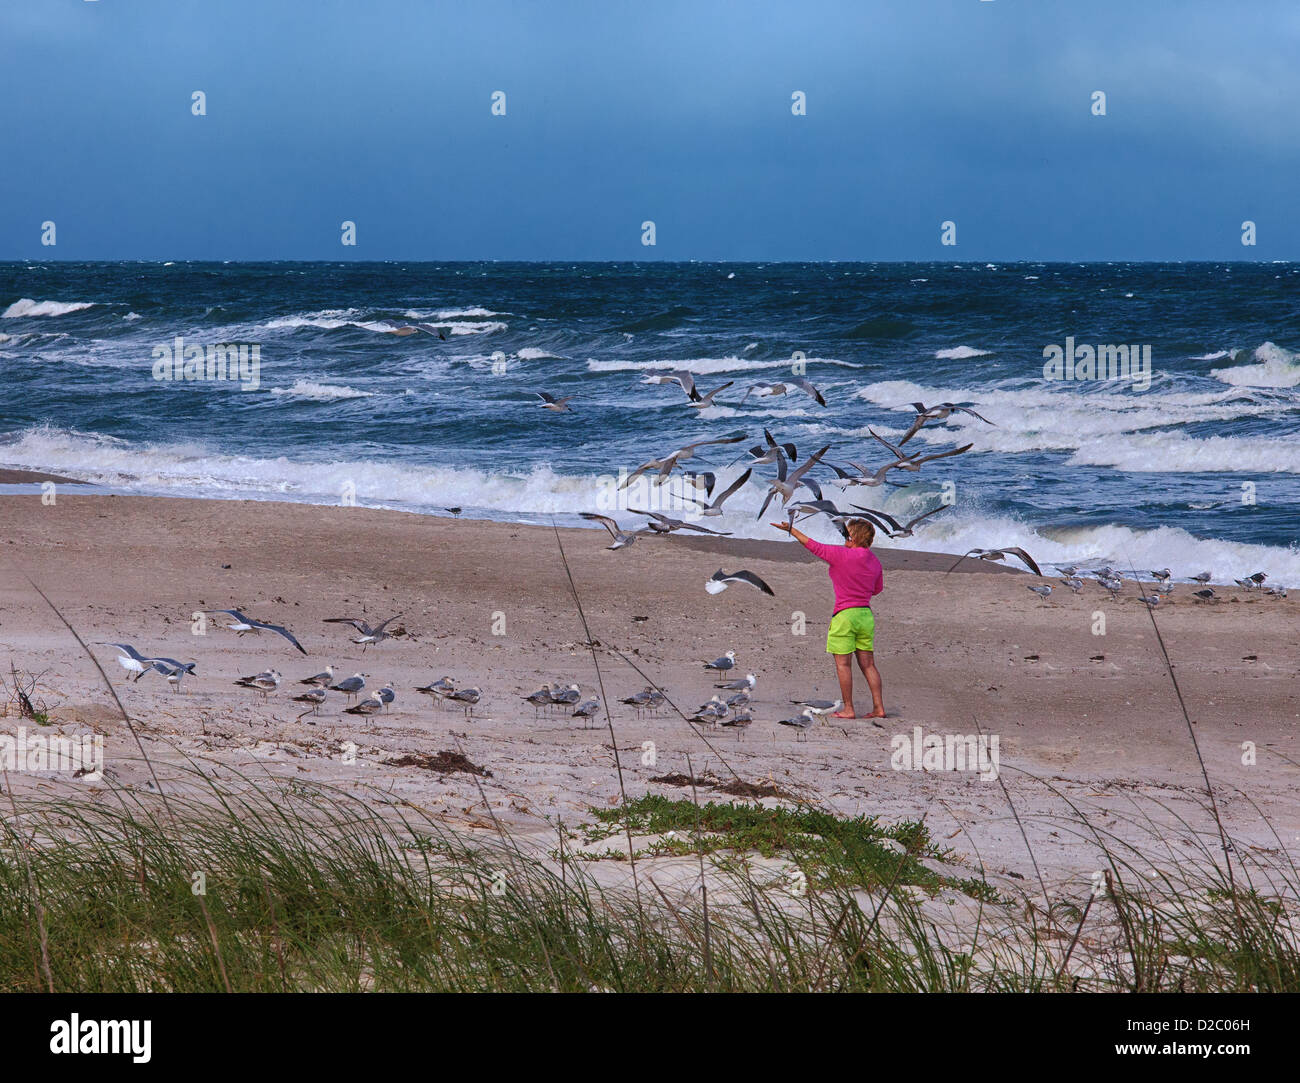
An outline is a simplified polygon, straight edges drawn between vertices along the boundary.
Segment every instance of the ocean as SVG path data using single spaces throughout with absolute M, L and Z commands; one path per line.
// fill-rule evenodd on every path
M 907 447 L 932 453 L 970 442 L 971 452 L 889 477 L 903 486 L 832 488 L 830 469 L 813 469 L 830 499 L 881 508 L 903 519 L 949 499 L 951 505 L 894 546 L 945 552 L 1020 544 L 1044 564 L 1173 569 L 1176 578 L 1210 569 L 1217 583 L 1264 570 L 1271 585 L 1300 586 L 1300 267 L 1294 264 L 650 263 L 110 263 L 0 263 L 0 466 L 47 470 L 84 480 L 107 492 L 365 505 L 426 513 L 583 526 L 578 512 L 607 510 L 608 478 L 691 441 L 744 432 L 749 442 L 702 449 L 690 465 L 718 472 L 720 488 L 746 467 L 731 460 L 768 430 L 806 455 L 828 443 L 827 460 L 881 465 L 889 457 L 867 431 L 895 440 L 909 428 L 912 401 L 968 403 L 990 423 L 960 412 L 922 429 Z M 236 343 L 257 347 L 257 381 L 156 379 L 157 359 L 174 351 L 178 336 L 185 346 Z M 1074 356 L 1120 343 L 1152 358 L 1148 379 L 1045 379 L 1045 351 L 1069 345 Z M 758 512 L 766 487 L 753 480 L 705 524 L 741 537 L 777 537 Z M 703 392 L 732 381 L 709 409 L 692 410 L 676 385 L 646 385 L 643 375 L 689 368 Z M 785 396 L 741 400 L 749 385 L 790 377 L 795 360 L 829 405 L 792 388 Z M 574 397 L 568 414 L 540 410 L 535 391 Z M 391 334 L 418 321 L 440 333 Z M 626 528 L 643 521 L 626 510 L 613 513 Z M 809 532 L 835 541 L 824 519 Z

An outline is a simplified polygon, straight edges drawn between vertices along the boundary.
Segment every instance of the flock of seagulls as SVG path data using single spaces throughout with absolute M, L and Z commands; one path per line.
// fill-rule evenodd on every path
M 1086 583 L 1083 575 L 1093 579 L 1115 599 L 1121 594 L 1127 581 L 1122 572 L 1108 566 L 1099 569 L 1085 570 L 1076 565 L 1061 567 L 1060 582 L 1076 595 L 1081 593 Z M 1159 607 L 1175 590 L 1172 571 L 1168 568 L 1150 570 L 1147 574 L 1154 583 L 1151 594 L 1146 594 L 1139 588 L 1138 599 L 1152 609 Z M 956 563 L 972 556 L 987 560 L 1002 560 L 1007 555 L 1016 555 L 1036 575 L 1044 577 L 1039 565 L 1023 550 L 1018 548 L 1002 550 L 971 550 Z M 1233 581 L 1246 592 L 1257 591 L 1280 598 L 1288 597 L 1285 588 L 1266 588 L 1262 586 L 1269 576 L 1263 572 L 1258 572 Z M 1220 601 L 1219 595 L 1209 584 L 1214 577 L 1211 571 L 1203 571 L 1187 577 L 1190 582 L 1202 585 L 1202 589 L 1191 592 L 1199 602 Z M 1053 587 L 1048 583 L 1027 585 L 1028 590 L 1047 600 L 1053 594 Z M 1138 575 L 1135 580 L 1142 588 L 1142 577 Z

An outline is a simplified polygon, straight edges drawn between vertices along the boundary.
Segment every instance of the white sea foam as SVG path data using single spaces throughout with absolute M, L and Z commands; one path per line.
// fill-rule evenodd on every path
M 984 350 L 961 345 L 956 347 L 941 349 L 934 354 L 936 359 L 946 359 L 959 360 L 992 355 L 992 351 Z
M 1212 370 L 1209 375 L 1223 382 L 1237 386 L 1248 386 L 1272 388 L 1290 388 L 1300 386 L 1300 352 L 1292 351 L 1270 342 L 1266 342 L 1253 351 L 1254 363 Z
M 261 325 L 265 329 L 275 330 L 302 327 L 313 327 L 329 329 L 351 326 L 378 333 L 393 333 L 390 326 L 377 320 L 364 318 L 364 313 L 354 308 L 346 309 L 330 309 L 273 319 Z M 429 325 L 434 327 L 447 330 L 451 335 L 469 335 L 484 334 L 505 330 L 508 325 L 498 321 L 461 321 L 443 320 Z
M 428 320 L 432 318 L 443 320 L 498 316 L 506 314 L 476 306 L 470 307 L 443 309 L 407 309 L 404 314 L 408 319 Z
M 268 459 L 228 454 L 193 444 L 134 444 L 115 438 L 46 427 L 25 430 L 12 443 L 0 444 L 0 465 L 53 471 L 120 491 L 227 498 L 283 500 L 336 504 L 345 484 L 352 483 L 360 503 L 430 510 L 456 504 L 488 517 L 563 515 L 598 509 L 599 477 L 556 473 L 548 465 L 504 474 L 465 467 L 422 467 L 382 461 L 307 462 L 280 457 Z M 977 546 L 1023 545 L 1042 565 L 1096 562 L 1140 571 L 1169 565 L 1181 577 L 1209 568 L 1218 582 L 1262 569 L 1276 585 L 1300 588 L 1300 553 L 1293 549 L 1198 538 L 1178 528 L 1136 530 L 1116 524 L 1037 529 L 1004 515 L 989 516 L 976 505 L 959 505 L 918 527 L 918 536 L 890 543 L 905 549 L 960 553 Z M 781 517 L 779 511 L 755 518 L 764 494 L 762 486 L 748 485 L 727 502 L 725 516 L 708 524 L 744 538 L 773 538 L 768 522 Z M 915 492 L 900 490 L 845 501 L 871 504 L 893 514 L 914 514 L 924 503 Z M 832 527 L 819 517 L 804 527 L 821 540 L 839 542 Z M 744 467 L 743 463 L 719 471 L 719 487 L 725 487 Z M 635 525 L 641 518 L 626 511 L 611 512 L 623 526 Z
M 58 316 L 94 307 L 95 302 L 76 302 L 38 301 L 28 298 L 23 298 L 11 304 L 1 315 L 0 318 L 45 317 Z
M 375 393 L 356 389 L 343 385 L 334 385 L 318 383 L 309 380 L 299 379 L 290 388 L 272 388 L 270 394 L 277 396 L 286 396 L 320 402 L 370 397 Z
M 740 372 L 790 368 L 795 362 L 789 358 L 770 360 L 747 360 L 733 356 L 721 358 L 697 358 L 678 360 L 654 360 L 648 361 L 587 359 L 587 371 L 596 372 L 688 370 L 697 376 L 703 374 Z M 852 368 L 860 367 L 852 363 L 830 358 L 808 357 L 805 362 L 810 365 L 818 364 Z
M 1282 416 L 1294 405 L 1284 399 L 1235 388 L 1204 392 L 1150 392 L 1139 395 L 1121 391 L 1080 392 L 1068 386 L 971 390 L 922 386 L 906 381 L 887 381 L 862 387 L 857 396 L 882 406 L 895 407 L 910 402 L 977 401 L 976 409 L 993 424 L 956 412 L 943 423 L 922 428 L 916 438 L 931 443 L 971 442 L 975 451 L 1014 454 L 1036 451 L 1072 451 L 1072 465 L 1106 465 L 1132 472 L 1202 472 L 1213 471 L 1300 472 L 1300 447 L 1295 440 L 1258 436 L 1196 438 L 1170 429 L 1175 425 Z M 868 437 L 866 428 L 850 431 L 854 437 Z
M 554 354 L 542 349 L 530 347 L 526 347 L 518 351 L 517 358 L 521 360 L 561 359 L 561 355 Z

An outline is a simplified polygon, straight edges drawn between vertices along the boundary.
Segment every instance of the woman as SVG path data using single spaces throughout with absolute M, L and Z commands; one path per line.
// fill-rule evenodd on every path
M 832 717 L 839 719 L 856 718 L 852 695 L 853 678 L 852 661 L 855 653 L 871 693 L 874 708 L 867 718 L 886 717 L 883 701 L 882 681 L 874 662 L 874 616 L 870 607 L 871 599 L 883 590 L 883 570 L 878 559 L 870 549 L 875 533 L 874 526 L 866 520 L 854 519 L 847 523 L 848 538 L 844 546 L 832 546 L 815 541 L 789 523 L 775 523 L 771 525 L 790 534 L 816 556 L 827 562 L 835 594 L 835 605 L 828 632 L 826 651 L 834 656 L 843 705 Z

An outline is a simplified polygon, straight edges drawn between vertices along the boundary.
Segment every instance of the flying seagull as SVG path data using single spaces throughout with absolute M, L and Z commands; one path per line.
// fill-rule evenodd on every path
M 801 482 L 803 475 L 819 462 L 822 457 L 829 449 L 831 445 L 825 445 L 811 456 L 807 458 L 803 464 L 793 471 L 788 471 L 783 455 L 778 457 L 778 478 L 769 480 L 769 490 L 756 518 L 761 519 L 772 499 L 779 493 L 782 497 L 782 506 L 786 505 Z
M 263 622 L 253 619 L 235 608 L 225 610 L 203 610 L 207 614 L 223 614 L 232 617 L 235 621 L 229 626 L 231 630 L 241 635 L 249 632 L 257 633 L 263 630 L 271 631 L 285 638 L 296 648 L 306 656 L 306 651 L 296 639 L 285 627 Z
M 616 550 L 632 545 L 643 531 L 637 531 L 630 533 L 624 532 L 613 518 L 595 513 L 583 512 L 579 516 L 587 520 L 598 522 L 605 528 L 613 540 L 613 544 L 605 548 L 609 550 Z
M 654 521 L 647 523 L 647 528 L 654 533 L 667 534 L 679 530 L 689 530 L 709 534 L 723 536 L 729 536 L 731 532 L 717 530 L 670 517 L 658 512 L 647 511 L 628 507 L 628 512 L 648 516 Z
M 723 515 L 722 506 L 725 501 L 746 484 L 752 474 L 752 469 L 748 469 L 712 502 L 708 504 L 695 498 L 690 498 L 702 505 L 700 514 L 706 516 L 719 516 Z
M 642 383 L 659 385 L 671 383 L 677 383 L 686 394 L 689 400 L 696 402 L 700 401 L 700 396 L 695 386 L 693 374 L 686 370 L 674 370 L 668 373 L 656 374 L 647 374 L 643 376 Z
M 363 646 L 363 651 L 370 645 L 378 643 L 389 637 L 385 630 L 392 621 L 397 620 L 402 614 L 398 613 L 377 625 L 372 626 L 361 618 L 324 618 L 322 622 L 327 623 L 343 623 L 351 625 L 360 635 L 351 641 Z
M 973 549 L 962 555 L 947 571 L 951 573 L 963 560 L 973 556 L 982 560 L 1003 562 L 1008 555 L 1018 557 L 1036 575 L 1042 576 L 1040 568 L 1030 555 L 1022 548 L 1016 547 L 1009 547 L 1000 549 Z
M 561 399 L 557 399 L 548 392 L 533 392 L 537 397 L 542 400 L 539 404 L 540 408 L 553 412 L 572 412 L 572 407 L 567 405 L 571 400 L 573 396 L 567 396 Z
M 747 570 L 739 570 L 730 574 L 719 568 L 705 583 L 705 589 L 711 594 L 718 594 L 725 590 L 731 582 L 746 582 L 770 596 L 774 596 L 774 592 L 767 583 L 754 573 Z
M 729 381 L 714 390 L 702 395 L 697 394 L 694 399 L 687 403 L 689 407 L 701 410 L 715 405 L 713 399 L 717 394 L 733 385 L 734 381 Z
M 629 474 L 619 487 L 624 489 L 637 477 L 652 470 L 658 470 L 657 481 L 661 482 L 682 462 L 694 456 L 696 449 L 704 446 L 734 444 L 748 439 L 747 434 L 740 433 L 724 437 L 697 441 L 682 447 L 660 458 L 647 461 Z

